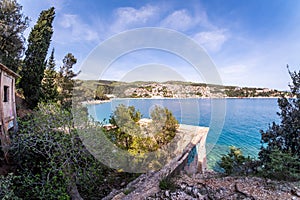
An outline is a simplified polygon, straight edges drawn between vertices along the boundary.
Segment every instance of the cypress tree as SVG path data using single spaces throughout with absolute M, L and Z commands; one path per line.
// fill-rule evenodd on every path
M 48 102 L 57 100 L 58 96 L 57 86 L 56 79 L 57 73 L 55 70 L 55 69 L 54 48 L 53 48 L 47 64 L 46 68 L 44 72 L 44 77 L 42 81 L 42 90 L 43 96 L 42 94 L 43 100 L 43 101 Z
M 41 89 L 41 83 L 44 76 L 45 65 L 45 61 L 53 32 L 52 23 L 54 19 L 55 14 L 54 7 L 51 7 L 50 9 L 42 11 L 36 24 L 30 33 L 28 41 L 28 47 L 25 53 L 24 65 L 21 74 L 22 77 L 20 82 L 20 86 L 23 90 L 25 98 L 30 108 L 34 108 L 38 103 L 41 97 L 42 92 Z

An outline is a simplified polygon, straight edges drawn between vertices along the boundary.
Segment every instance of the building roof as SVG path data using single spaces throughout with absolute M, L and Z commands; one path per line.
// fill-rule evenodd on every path
M 16 78 L 20 77 L 20 75 L 19 75 L 4 65 L 0 63 L 0 69 L 4 71 L 8 74 L 15 77 Z

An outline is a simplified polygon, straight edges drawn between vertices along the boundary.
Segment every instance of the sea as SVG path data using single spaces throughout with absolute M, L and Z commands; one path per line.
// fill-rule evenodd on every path
M 209 127 L 206 143 L 207 161 L 209 169 L 215 170 L 219 170 L 218 163 L 222 155 L 226 155 L 229 150 L 229 146 L 234 146 L 240 148 L 245 156 L 257 158 L 261 145 L 261 135 L 260 130 L 267 130 L 269 126 L 274 122 L 279 123 L 280 119 L 277 113 L 279 110 L 277 103 L 277 98 L 232 98 L 216 99 L 212 98 L 184 99 L 128 99 L 113 99 L 112 101 L 98 104 L 92 104 L 88 105 L 88 111 L 91 117 L 95 120 L 105 124 L 109 123 L 108 120 L 117 106 L 121 104 L 128 106 L 133 106 L 141 112 L 143 118 L 149 118 L 151 112 L 155 106 L 165 107 L 172 111 L 179 123 L 184 124 Z

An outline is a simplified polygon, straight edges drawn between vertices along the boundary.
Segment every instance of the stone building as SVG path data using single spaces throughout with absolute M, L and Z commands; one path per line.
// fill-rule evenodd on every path
M 2 64 L 0 62 L 0 135 L 1 143 L 2 147 L 3 147 L 9 143 L 9 138 L 8 133 L 7 135 L 9 129 L 14 129 L 12 130 L 17 131 L 17 116 L 16 111 L 15 90 L 15 79 L 19 77 L 20 76 Z

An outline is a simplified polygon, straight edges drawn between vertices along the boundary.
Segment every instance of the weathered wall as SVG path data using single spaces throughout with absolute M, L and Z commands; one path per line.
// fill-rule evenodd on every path
M 205 148 L 205 142 L 208 131 L 208 127 L 203 127 L 184 125 L 180 125 L 177 135 L 180 136 L 180 140 L 178 140 L 178 147 L 175 151 L 177 156 L 172 159 L 169 163 L 160 170 L 156 172 L 149 172 L 140 176 L 139 178 L 128 184 L 126 188 L 118 191 L 116 190 L 112 191 L 110 195 L 103 199 L 105 200 L 112 199 L 116 200 L 119 199 L 129 200 L 134 199 L 144 199 L 149 196 L 159 191 L 159 182 L 165 178 L 170 177 L 183 171 L 189 174 L 193 174 L 199 172 L 203 172 L 206 168 L 206 161 Z M 122 191 L 129 191 L 130 193 L 126 195 Z
M 7 131 L 9 128 L 14 127 L 16 131 L 16 114 L 15 93 L 15 78 L 19 77 L 19 75 L 18 75 L 0 63 L 0 119 L 1 131 Z

